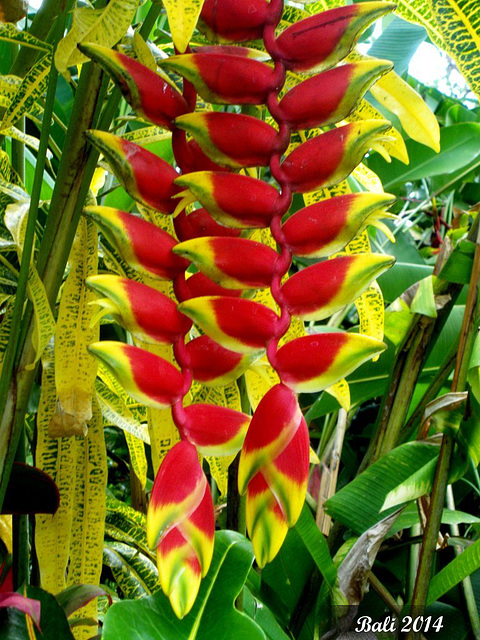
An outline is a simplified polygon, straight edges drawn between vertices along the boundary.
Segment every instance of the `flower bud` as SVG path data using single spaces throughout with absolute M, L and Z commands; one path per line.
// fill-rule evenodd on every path
M 93 219 L 107 238 L 118 250 L 123 259 L 131 266 L 140 271 L 152 274 L 162 279 L 171 280 L 188 268 L 189 262 L 172 253 L 172 249 L 177 243 L 175 239 L 167 233 L 153 224 L 131 214 L 110 207 L 96 206 L 89 206 L 84 209 L 84 213 Z
M 181 212 L 175 219 L 175 230 L 180 242 L 199 237 L 208 236 L 238 237 L 242 231 L 238 229 L 232 229 L 218 224 L 204 208 L 200 208 L 193 211 L 187 215 L 185 212 Z
M 297 338 L 287 343 L 279 349 L 276 355 L 277 361 L 277 370 L 283 383 L 298 393 L 311 393 L 321 391 L 348 375 L 367 360 L 384 351 L 386 347 L 384 343 L 366 335 L 342 332 L 320 333 Z
M 263 29 L 269 15 L 270 3 L 265 0 L 205 0 L 200 17 L 198 27 L 211 42 L 243 42 L 262 38 Z
M 354 108 L 357 102 L 376 79 L 393 68 L 390 61 L 377 60 L 368 60 L 341 65 L 307 79 L 294 87 L 282 98 L 279 104 L 279 109 L 285 122 L 294 130 L 300 130 L 313 128 L 339 122 L 345 118 Z
M 236 454 L 242 447 L 250 421 L 250 416 L 238 411 L 225 407 L 208 404 L 193 404 L 185 407 L 185 421 L 181 428 L 183 436 L 196 446 L 197 450 L 203 455 L 210 456 L 228 456 Z
M 174 168 L 162 159 L 136 144 L 104 131 L 89 131 L 85 133 L 89 141 L 105 156 L 117 178 L 132 198 L 145 205 L 166 214 L 172 213 L 175 207 L 175 201 L 171 198 L 179 191 L 173 182 L 178 175 Z
M 226 349 L 215 342 L 205 334 L 190 341 L 186 345 L 186 349 L 189 357 L 193 378 L 197 381 L 207 386 L 224 386 L 238 379 L 255 360 L 255 356 L 244 355 Z
M 389 122 L 378 120 L 366 120 L 338 127 L 304 142 L 286 157 L 281 166 L 291 189 L 296 192 L 307 192 L 330 186 L 337 183 L 346 178 L 361 161 L 366 152 L 379 141 L 383 139 L 382 133 L 390 127 Z
M 280 34 L 276 41 L 278 55 L 287 69 L 303 72 L 326 69 L 333 66 L 345 57 L 352 48 L 357 38 L 372 22 L 395 8 L 393 3 L 372 1 L 348 5 L 328 10 L 301 20 L 290 26 Z
M 95 302 L 102 307 L 101 315 L 112 314 L 134 337 L 148 343 L 165 343 L 170 344 L 187 333 L 191 327 L 191 322 L 182 314 L 178 312 L 175 302 L 162 293 L 142 283 L 118 276 L 112 275 L 98 275 L 87 278 L 86 282 L 88 286 L 106 297 Z
M 172 121 L 178 116 L 188 112 L 188 106 L 182 94 L 168 83 L 159 75 L 139 62 L 126 55 L 103 46 L 95 44 L 80 44 L 81 51 L 94 60 L 109 74 L 120 88 L 126 100 L 137 114 L 156 125 L 172 129 Z
M 181 299 L 179 298 L 180 302 L 194 298 L 205 296 L 230 296 L 239 297 L 242 295 L 242 291 L 237 289 L 231 289 L 223 287 L 209 278 L 201 272 L 197 272 L 186 279 L 186 282 L 181 293 Z
M 282 287 L 285 302 L 290 314 L 300 317 L 305 320 L 322 320 L 332 315 L 359 297 L 372 281 L 392 266 L 395 261 L 394 257 L 381 254 L 356 254 L 339 257 L 324 261 L 300 270 L 287 280 Z
M 176 119 L 175 125 L 191 134 L 207 155 L 217 164 L 234 169 L 245 167 L 268 166 L 271 156 L 275 152 L 277 144 L 277 132 L 273 127 L 259 119 L 248 115 L 218 112 L 211 112 L 207 113 L 190 113 Z
M 247 519 L 247 530 L 252 541 L 257 561 L 260 568 L 273 559 L 280 549 L 289 527 L 293 526 L 299 517 L 305 498 L 307 486 L 309 466 L 309 439 L 308 430 L 297 401 L 296 394 L 281 383 L 271 388 L 260 402 L 252 418 L 242 450 L 239 465 L 238 480 L 240 493 L 247 493 L 246 515 Z
M 243 55 L 233 55 L 222 53 L 195 53 L 169 57 L 159 63 L 161 67 L 179 74 L 193 84 L 197 92 L 205 101 L 218 104 L 264 104 L 270 92 L 277 90 L 283 81 L 283 76 L 264 63 Z
M 177 178 L 176 184 L 189 189 L 179 194 L 184 197 L 178 206 L 177 211 L 197 200 L 217 222 L 226 226 L 242 229 L 268 227 L 276 211 L 277 204 L 280 194 L 274 187 L 258 179 L 242 175 L 208 171 L 189 174 Z
M 200 465 L 195 447 L 187 441 L 180 441 L 167 454 L 161 465 L 154 482 L 147 517 L 147 540 L 150 547 L 157 550 L 157 561 L 161 588 L 170 600 L 173 609 L 178 618 L 183 618 L 192 608 L 199 590 L 201 579 L 208 571 L 213 554 L 215 524 L 213 504 L 207 481 Z
M 259 303 L 241 298 L 214 296 L 207 296 L 200 298 L 195 298 L 181 303 L 178 307 L 179 311 L 189 317 L 209 336 L 225 348 L 239 353 L 250 354 L 258 354 L 264 350 L 267 342 L 271 339 L 279 318 L 271 309 Z
M 274 273 L 275 264 L 279 255 L 271 248 L 261 243 L 242 238 L 204 237 L 178 243 L 174 249 L 175 253 L 193 262 L 198 269 L 214 281 L 224 286 L 232 289 L 263 288 L 269 287 Z
M 383 209 L 392 205 L 395 200 L 394 196 L 390 194 L 380 194 L 365 192 L 360 192 L 329 198 L 303 208 L 287 219 L 283 225 L 283 230 L 288 248 L 293 254 L 310 258 L 320 258 L 328 256 L 342 250 L 357 234 L 362 232 L 368 225 L 376 226 L 389 236 L 391 240 L 395 240 L 389 229 L 378 219 L 383 218 L 397 218 L 393 214 L 387 213 Z
M 165 409 L 176 403 L 181 398 L 183 387 L 183 376 L 174 366 L 162 358 L 144 350 L 131 345 L 110 341 L 92 343 L 88 348 L 89 352 L 103 362 L 118 380 L 128 394 L 139 402 L 155 408 Z

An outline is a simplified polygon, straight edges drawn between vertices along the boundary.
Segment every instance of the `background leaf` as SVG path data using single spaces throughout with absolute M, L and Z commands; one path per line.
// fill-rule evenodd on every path
M 135 601 L 125 601 L 114 604 L 109 610 L 105 619 L 102 636 L 104 640 L 139 637 L 151 640 L 210 640 L 214 638 L 220 640 L 265 640 L 266 636 L 259 626 L 247 616 L 234 608 L 234 600 L 242 588 L 253 561 L 253 553 L 250 543 L 240 534 L 230 531 L 220 531 L 215 534 L 215 549 L 211 567 L 207 575 L 203 580 L 194 607 L 184 619 L 178 620 L 173 614 L 167 598 L 159 591 L 152 596 Z

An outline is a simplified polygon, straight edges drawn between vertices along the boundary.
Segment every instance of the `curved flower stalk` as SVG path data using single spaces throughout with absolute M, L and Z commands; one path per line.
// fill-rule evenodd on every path
M 155 481 L 148 518 L 148 540 L 157 551 L 161 584 L 177 616 L 183 617 L 193 605 L 202 576 L 208 570 L 213 544 L 213 504 L 196 454 L 230 456 L 240 451 L 239 490 L 247 496 L 247 527 L 260 567 L 274 558 L 299 515 L 304 501 L 309 469 L 309 437 L 296 394 L 325 389 L 383 350 L 383 342 L 353 333 L 321 333 L 285 341 L 293 317 L 316 321 L 328 317 L 360 295 L 368 285 L 393 263 L 392 257 L 368 255 L 343 256 L 317 263 L 287 278 L 293 255 L 322 258 L 335 254 L 370 224 L 386 230 L 380 218 L 391 217 L 384 209 L 394 201 L 391 195 L 356 194 L 338 197 L 306 207 L 286 220 L 293 194 L 326 187 L 346 178 L 369 149 L 380 146 L 389 123 L 374 120 L 332 128 L 288 151 L 292 132 L 342 121 L 371 84 L 392 65 L 378 60 L 334 66 L 349 53 L 357 37 L 371 22 L 394 7 L 389 3 L 367 2 L 331 10 L 296 23 L 277 35 L 276 30 L 283 12 L 283 0 L 205 0 L 199 26 L 216 45 L 161 60 L 161 68 L 184 77 L 183 94 L 157 74 L 120 54 L 89 44 L 83 50 L 111 73 L 138 114 L 170 130 L 177 169 L 132 143 L 105 132 L 88 132 L 89 139 L 105 156 L 121 183 L 136 201 L 166 215 L 174 214 L 175 236 L 134 215 L 104 207 L 87 207 L 87 211 L 133 269 L 173 282 L 176 302 L 143 284 L 112 276 L 99 276 L 88 281 L 101 296 L 99 316 L 110 314 L 141 341 L 171 344 L 178 368 L 161 358 L 136 347 L 117 343 L 92 344 L 91 351 L 106 363 L 132 396 L 154 407 L 170 406 L 181 440 L 165 457 Z M 252 416 L 224 407 L 185 403 L 193 379 L 209 386 L 230 384 L 264 355 L 281 380 L 263 398 Z M 206 101 L 226 105 L 266 105 L 275 126 L 245 114 L 226 112 L 194 113 L 195 92 Z M 321 71 L 293 87 L 279 99 L 288 71 Z M 246 237 L 253 229 L 269 229 L 277 250 Z M 237 46 L 239 42 L 262 38 L 272 66 L 256 51 Z M 265 166 L 277 184 L 270 184 L 244 171 Z M 251 299 L 252 291 L 268 290 L 275 308 Z M 187 341 L 192 320 L 205 334 Z M 185 276 L 190 263 L 199 270 L 194 276 Z

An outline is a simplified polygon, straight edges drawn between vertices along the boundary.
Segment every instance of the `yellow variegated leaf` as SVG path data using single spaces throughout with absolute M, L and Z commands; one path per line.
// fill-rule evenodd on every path
M 148 126 L 128 132 L 122 135 L 123 138 L 136 143 L 141 146 L 152 143 L 169 139 L 171 138 L 171 133 L 160 127 L 156 126 Z
M 286 5 L 279 25 L 279 29 L 283 30 L 292 24 L 296 23 L 301 20 L 309 17 L 310 13 L 303 9 L 298 8 L 290 5 Z
M 55 411 L 56 399 L 53 346 L 49 346 L 42 361 L 43 366 L 41 392 L 37 421 L 37 440 L 35 464 L 55 481 L 59 491 L 60 499 L 59 508 L 54 515 L 36 515 L 35 544 L 39 566 L 41 587 L 54 595 L 66 587 L 65 577 L 68 565 L 75 493 L 77 447 L 74 439 L 68 438 L 51 439 L 48 434 L 48 426 Z
M 39 140 L 33 136 L 21 131 L 15 127 L 11 126 L 1 131 L 1 135 L 15 139 L 36 150 L 38 150 L 39 146 Z
M 325 389 L 325 391 L 335 398 L 339 403 L 341 407 L 347 411 L 349 411 L 351 404 L 350 389 L 348 384 L 346 380 L 342 379 L 330 387 Z
M 384 302 L 383 295 L 377 283 L 373 282 L 363 294 L 355 300 L 355 305 L 359 316 L 360 332 L 364 334 L 379 340 L 383 340 L 384 332 Z M 367 231 L 364 231 L 351 241 L 345 248 L 346 254 L 371 253 L 370 243 Z M 379 356 L 375 356 L 372 361 L 378 360 Z
M 395 127 L 392 126 L 385 131 L 384 135 L 389 137 L 391 140 L 382 140 L 379 144 L 387 151 L 389 155 L 397 159 L 406 164 L 410 163 L 407 150 L 404 140 L 400 133 Z M 345 119 L 350 122 L 355 122 L 363 120 L 378 119 L 384 120 L 384 116 L 364 99 L 361 99 L 353 112 Z
M 376 193 L 384 193 L 383 185 L 379 177 L 370 169 L 364 164 L 360 163 L 354 170 L 352 173 L 353 177 L 368 191 Z
M 125 432 L 147 444 L 150 444 L 150 439 L 146 425 L 139 422 L 125 402 L 124 398 L 120 397 L 111 389 L 100 380 L 96 380 L 95 387 L 97 394 L 97 399 L 103 415 L 105 423 L 117 426 Z
M 94 402 L 92 419 L 89 423 L 87 437 L 71 439 L 77 447 L 76 478 L 72 527 L 70 546 L 70 559 L 67 582 L 67 586 L 82 584 L 99 585 L 102 566 L 106 505 L 107 463 L 102 417 L 98 405 Z M 74 626 L 73 631 L 76 640 L 89 640 L 96 632 L 98 626 L 86 623 Z M 88 619 L 98 620 L 96 599 L 77 611 L 72 619 Z
M 12 313 L 13 313 L 14 300 L 13 298 L 8 302 L 3 314 L 1 323 L 0 324 L 0 372 L 2 367 L 4 355 L 10 333 Z
M 236 381 L 223 387 L 211 387 L 195 382 L 192 386 L 191 393 L 192 403 L 203 403 L 226 407 L 236 411 L 242 410 L 240 393 Z M 205 456 L 205 460 L 208 462 L 212 476 L 215 480 L 221 496 L 226 496 L 228 485 L 228 469 L 235 456 L 231 456 L 221 457 Z
M 343 0 L 316 0 L 315 2 L 307 3 L 305 7 L 309 14 L 315 14 L 333 8 L 343 6 L 346 2 Z
M 133 48 L 137 58 L 139 62 L 151 70 L 156 72 L 157 66 L 155 59 L 152 52 L 147 44 L 143 38 L 138 31 L 135 31 L 133 37 Z
M 125 431 L 125 437 L 129 453 L 130 460 L 132 468 L 140 483 L 143 489 L 145 488 L 147 477 L 147 473 L 148 465 L 145 453 L 144 443 L 127 431 Z
M 106 175 L 107 174 L 106 170 L 100 167 L 97 167 L 94 172 L 90 185 L 90 189 L 94 197 L 96 198 L 100 189 L 104 186 Z
M 422 26 L 426 29 L 431 40 L 440 48 L 445 48 L 445 43 L 441 31 L 438 26 L 435 19 L 429 2 L 424 0 L 397 0 L 397 5 L 396 12 L 405 20 L 416 23 Z
M 36 354 L 34 362 L 26 365 L 25 369 L 32 369 L 40 358 L 55 330 L 55 320 L 53 316 L 44 286 L 35 267 L 30 265 L 27 288 L 29 297 L 33 304 L 34 312 L 34 329 L 32 341 Z
M 32 35 L 27 31 L 18 29 L 15 25 L 8 23 L 0 24 L 0 41 L 6 41 L 22 45 L 27 47 L 45 51 L 50 51 L 52 47 L 47 43 L 40 40 Z
M 378 80 L 369 90 L 378 102 L 398 117 L 406 133 L 413 139 L 439 152 L 440 148 L 440 133 L 438 121 L 433 113 L 418 93 L 406 82 L 395 73 L 391 71 Z
M 438 27 L 444 41 L 443 47 L 455 61 L 473 91 L 480 97 L 480 67 L 479 63 L 480 49 L 480 9 L 477 0 L 429 0 L 428 4 L 434 15 Z
M 95 313 L 95 307 L 88 303 L 96 299 L 96 294 L 85 285 L 85 278 L 97 273 L 97 232 L 95 224 L 85 217 L 81 217 L 70 255 L 70 270 L 64 285 L 58 313 L 57 331 L 55 340 L 56 384 L 58 400 L 57 411 L 50 425 L 50 436 L 55 437 L 85 434 L 86 422 L 92 418 L 92 399 L 97 368 L 96 361 L 87 351 L 87 346 L 98 339 L 98 324 L 91 328 L 91 321 Z
M 4 514 L 0 516 L 0 539 L 4 543 L 8 553 L 12 553 L 12 516 L 10 515 Z
M 202 9 L 204 0 L 162 0 L 166 10 L 173 42 L 180 53 L 184 53 L 190 41 L 197 23 L 200 13 Z
M 263 397 L 273 386 L 279 382 L 279 377 L 275 370 L 269 365 L 267 360 L 264 357 L 245 372 L 245 381 L 249 402 L 253 410 L 255 410 Z
M 0 77 L 0 95 L 1 95 L 9 99 L 9 101 L 12 99 L 22 82 L 22 78 L 18 76 L 14 75 L 6 75 Z M 1 32 L 1 25 L 0 30 Z
M 30 111 L 37 100 L 45 91 L 51 66 L 51 54 L 47 53 L 37 62 L 27 74 L 18 88 L 13 97 L 0 125 L 1 132 L 11 126 L 24 115 Z
M 170 408 L 164 410 L 148 408 L 147 413 L 148 430 L 151 443 L 151 454 L 154 473 L 156 474 L 161 463 L 170 449 L 181 440 L 177 429 L 172 417 Z
M 28 215 L 30 204 L 28 200 L 21 200 L 6 207 L 4 219 L 6 227 L 9 231 L 17 248 L 17 252 L 20 259 L 24 241 Z M 12 185 L 3 187 L 2 182 L 0 189 L 8 195 L 16 194 L 19 199 L 24 191 Z
M 68 67 L 86 62 L 88 58 L 81 53 L 76 46 L 81 43 L 96 43 L 110 48 L 123 37 L 131 23 L 138 5 L 138 0 L 112 0 L 102 9 L 93 9 L 85 7 L 76 8 L 73 17 L 72 27 L 65 37 L 59 42 L 55 54 L 55 65 L 60 73 L 67 73 Z

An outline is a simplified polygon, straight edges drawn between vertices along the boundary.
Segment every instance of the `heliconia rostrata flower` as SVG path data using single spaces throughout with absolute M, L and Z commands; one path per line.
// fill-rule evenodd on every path
M 131 396 L 152 408 L 170 408 L 181 439 L 166 455 L 154 482 L 147 519 L 148 544 L 157 551 L 160 584 L 179 619 L 189 613 L 212 558 L 215 523 L 212 497 L 198 455 L 229 456 L 240 452 L 237 489 L 246 496 L 247 529 L 260 568 L 276 556 L 290 527 L 295 525 L 304 503 L 309 471 L 309 434 L 296 393 L 323 391 L 386 348 L 382 341 L 354 332 L 313 333 L 285 341 L 292 316 L 313 321 L 323 320 L 353 301 L 394 262 L 390 255 L 366 254 L 334 256 L 370 224 L 392 237 L 382 218 L 394 217 L 385 210 L 395 201 L 391 194 L 355 193 L 322 200 L 288 215 L 294 194 L 328 187 L 346 178 L 370 149 L 380 148 L 389 124 L 381 119 L 342 123 L 366 91 L 392 64 L 387 61 L 372 60 L 338 65 L 351 50 L 360 34 L 375 20 L 394 8 L 393 3 L 369 1 L 337 8 L 301 20 L 278 33 L 284 0 L 204 0 L 198 27 L 214 45 L 203 46 L 160 60 L 161 70 L 183 77 L 183 93 L 165 76 L 120 53 L 91 43 L 80 49 L 109 72 L 138 116 L 171 131 L 175 167 L 130 141 L 103 131 L 87 131 L 87 139 L 101 152 L 125 190 L 142 206 L 173 217 L 174 233 L 168 233 L 138 215 L 103 206 L 88 206 L 85 211 L 98 225 L 107 241 L 135 271 L 172 282 L 176 300 L 143 283 L 119 276 L 101 275 L 88 278 L 88 285 L 99 294 L 97 319 L 110 314 L 136 341 L 171 344 L 177 365 L 138 347 L 117 342 L 97 342 L 89 350 L 111 370 Z M 184 402 L 194 380 L 211 387 L 233 383 L 261 358 L 266 358 L 281 380 L 265 394 L 252 416 L 226 407 Z M 196 92 L 206 102 L 228 105 L 264 105 L 268 108 L 269 122 L 231 109 L 195 112 Z M 291 149 L 291 132 L 324 126 L 328 129 Z M 269 229 L 277 249 L 248 237 L 257 229 Z M 318 260 L 287 278 L 293 256 Z M 273 309 L 252 298 L 257 290 L 268 289 L 276 305 Z M 289 71 L 311 74 L 302 81 L 290 80 L 290 90 L 279 98 Z M 237 45 L 262 38 L 267 53 Z M 202 335 L 190 333 L 194 322 Z M 266 174 L 270 183 L 256 176 Z

